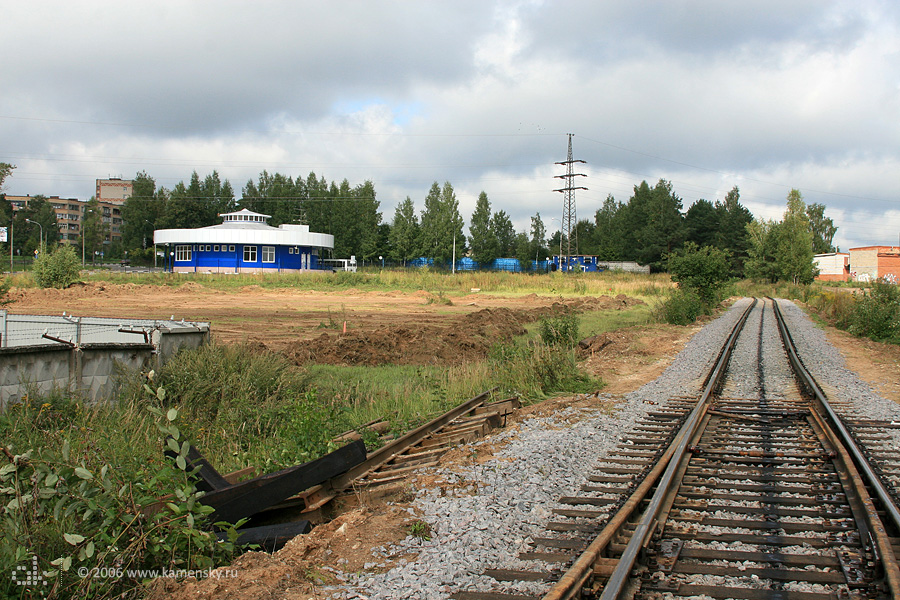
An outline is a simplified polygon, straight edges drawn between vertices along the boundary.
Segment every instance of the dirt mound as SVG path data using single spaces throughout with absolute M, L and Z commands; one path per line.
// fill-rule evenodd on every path
M 444 325 L 410 323 L 390 326 L 377 330 L 350 331 L 336 335 L 325 333 L 312 340 L 290 342 L 284 352 L 297 365 L 312 362 L 323 364 L 374 366 L 384 364 L 422 365 L 427 364 L 457 364 L 484 358 L 495 343 L 508 341 L 525 333 L 524 324 L 550 316 L 576 311 L 623 309 L 643 302 L 626 296 L 615 297 L 601 296 L 566 300 L 527 310 L 515 310 L 507 308 L 486 308 L 451 319 Z
M 237 558 L 232 565 L 213 571 L 209 579 L 188 579 L 180 582 L 169 579 L 157 579 L 152 583 L 148 600 L 183 600 L 201 598 L 238 598 L 250 600 L 277 598 L 307 599 L 321 598 L 321 586 L 337 583 L 330 569 L 348 572 L 382 572 L 402 559 L 411 560 L 415 555 L 392 556 L 387 559 L 372 554 L 373 548 L 398 542 L 407 536 L 411 522 L 418 520 L 404 509 L 395 505 L 368 509 L 357 509 L 346 513 L 327 523 L 317 526 L 310 533 L 296 537 L 274 554 L 248 552 Z M 387 566 L 374 567 L 374 562 Z

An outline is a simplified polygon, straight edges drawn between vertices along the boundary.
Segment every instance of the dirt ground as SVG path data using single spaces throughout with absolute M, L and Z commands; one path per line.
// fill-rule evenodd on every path
M 450 300 L 424 292 L 320 292 L 263 289 L 253 285 L 231 293 L 212 291 L 190 282 L 176 288 L 129 285 L 86 284 L 65 290 L 12 290 L 10 311 L 16 313 L 146 318 L 171 318 L 210 322 L 214 339 L 224 343 L 247 342 L 263 345 L 300 363 L 312 358 L 336 364 L 423 363 L 465 360 L 482 356 L 493 342 L 522 333 L 524 324 L 544 316 L 572 310 L 618 310 L 637 302 L 625 296 L 571 299 L 535 295 L 506 297 L 476 293 Z M 399 540 L 415 530 L 416 517 L 401 500 L 392 505 L 360 497 L 354 509 L 296 539 L 274 554 L 248 552 L 206 580 L 178 582 L 160 579 L 153 583 L 149 598 L 225 600 L 229 598 L 301 600 L 327 598 L 321 587 L 336 582 L 330 568 L 346 572 L 372 571 L 371 563 L 384 561 L 372 555 L 372 549 Z M 616 396 L 632 391 L 659 375 L 703 323 L 690 327 L 654 325 L 626 329 L 585 340 L 582 345 L 583 368 L 604 380 L 603 393 L 553 399 L 526 408 L 510 420 L 509 426 L 530 415 L 546 415 L 570 405 L 613 409 Z M 849 367 L 887 398 L 900 403 L 900 348 L 854 338 L 833 328 L 826 328 L 827 335 L 843 354 Z M 494 449 L 488 443 L 475 457 L 452 451 L 442 460 L 445 466 L 464 461 L 489 459 Z M 389 564 L 415 559 L 414 555 L 389 557 Z M 427 474 L 417 484 L 428 485 Z

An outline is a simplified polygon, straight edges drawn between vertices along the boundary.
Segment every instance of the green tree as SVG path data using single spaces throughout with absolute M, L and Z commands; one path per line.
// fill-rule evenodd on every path
M 493 261 L 498 257 L 499 251 L 497 240 L 491 230 L 491 220 L 492 214 L 490 202 L 486 193 L 482 191 L 477 200 L 475 210 L 472 215 L 469 228 L 469 243 L 473 259 L 483 268 L 488 268 Z
M 419 253 L 419 223 L 412 200 L 408 195 L 405 200 L 396 207 L 389 237 L 390 247 L 390 255 L 394 260 L 399 261 L 405 266 L 407 262 L 418 257 Z
M 790 281 L 794 283 L 809 283 L 813 281 L 816 271 L 813 260 L 813 243 L 805 204 L 799 191 L 793 188 L 787 198 L 787 209 L 781 222 L 755 220 L 747 226 L 751 244 L 746 265 L 746 274 L 751 277 L 765 279 L 772 281 Z
M 164 213 L 161 219 L 165 228 L 197 228 L 215 225 L 221 222 L 217 215 L 232 212 L 236 207 L 233 190 L 230 183 L 226 180 L 222 182 L 216 170 L 201 180 L 195 170 L 186 186 L 182 180 L 168 194 Z
M 532 262 L 534 259 L 533 246 L 527 232 L 523 231 L 516 235 L 515 249 L 516 248 L 515 256 L 519 264 L 520 270 L 525 271 L 530 270 Z
M 134 178 L 132 195 L 125 202 L 122 209 L 123 227 L 122 243 L 125 249 L 132 251 L 138 249 L 145 249 L 153 245 L 153 232 L 165 210 L 165 190 L 157 191 L 155 180 L 144 171 L 140 171 Z
M 779 279 L 788 280 L 796 284 L 801 283 L 811 283 L 816 275 L 816 271 L 813 260 L 813 235 L 810 230 L 810 224 L 806 212 L 806 206 L 799 190 L 792 189 L 788 196 L 787 208 L 782 222 L 775 230 L 776 259 L 779 272 Z
M 12 171 L 17 167 L 8 163 L 0 162 L 0 192 L 2 192 L 4 183 L 6 179 L 10 176 Z
M 693 243 L 700 247 L 714 245 L 718 246 L 716 240 L 720 226 L 720 213 L 712 203 L 704 199 L 699 199 L 690 207 L 685 215 L 684 224 L 685 240 Z
M 597 255 L 598 249 L 595 239 L 595 224 L 587 219 L 583 219 L 576 222 L 573 233 L 573 237 L 576 242 L 575 252 L 579 255 Z
M 531 246 L 531 252 L 534 256 L 536 261 L 538 261 L 549 256 L 546 240 L 546 227 L 538 211 L 531 219 L 531 236 L 530 240 Z
M 682 202 L 673 192 L 672 184 L 666 180 L 660 179 L 656 186 L 650 192 L 649 196 L 645 201 L 643 213 L 645 220 L 642 226 L 638 228 L 637 239 L 639 246 L 637 252 L 637 258 L 641 264 L 650 265 L 653 269 L 662 270 L 664 256 L 681 245 L 683 228 L 683 217 L 681 213 Z
M 501 210 L 493 214 L 490 225 L 490 230 L 497 243 L 497 252 L 500 257 L 511 257 L 515 256 L 516 248 L 516 232 L 509 216 L 505 211 Z
M 806 215 L 808 219 L 810 231 L 812 238 L 814 254 L 819 254 L 835 252 L 835 248 L 832 242 L 837 229 L 831 218 L 825 217 L 825 205 L 816 203 L 811 203 L 806 208 Z
M 439 265 L 446 265 L 452 258 L 455 241 L 456 257 L 463 256 L 466 244 L 466 239 L 462 232 L 464 222 L 458 211 L 458 203 L 452 185 L 446 181 L 442 189 L 435 181 L 425 199 L 425 208 L 422 212 L 420 244 L 423 256 L 432 259 Z
M 718 217 L 718 226 L 717 233 L 714 239 L 715 246 L 728 252 L 730 256 L 731 270 L 733 276 L 738 277 L 744 276 L 744 265 L 749 255 L 749 250 L 751 243 L 747 227 L 754 219 L 749 210 L 740 203 L 740 194 L 738 186 L 734 186 L 726 195 L 724 202 L 716 202 L 715 207 Z
M 778 281 L 778 267 L 776 257 L 775 237 L 773 233 L 778 224 L 774 221 L 755 219 L 746 226 L 750 243 L 747 260 L 745 262 L 745 274 L 749 277 L 774 282 Z
M 257 183 L 249 179 L 242 191 L 242 198 L 240 202 L 240 207 L 256 212 L 270 215 L 269 224 L 276 227 L 284 223 L 296 223 L 300 221 L 301 213 L 301 201 L 306 198 L 304 181 L 298 178 L 296 182 L 289 176 L 278 173 L 270 174 L 265 170 L 260 173 Z
M 595 213 L 594 243 L 599 260 L 614 261 L 622 260 L 625 253 L 624 248 L 624 206 L 621 202 L 617 202 L 612 195 L 608 195 L 600 209 Z
M 652 194 L 652 190 L 646 181 L 642 181 L 639 185 L 634 186 L 632 195 L 619 212 L 619 218 L 621 225 L 621 234 L 622 260 L 641 261 L 643 244 L 641 237 L 643 228 L 650 218 L 649 209 Z

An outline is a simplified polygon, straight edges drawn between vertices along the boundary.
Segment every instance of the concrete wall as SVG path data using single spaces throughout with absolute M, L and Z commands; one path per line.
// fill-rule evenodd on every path
M 181 348 L 196 348 L 209 341 L 209 329 L 156 330 L 151 334 L 149 344 L 143 341 L 131 343 L 100 343 L 74 344 L 58 343 L 0 348 L 0 411 L 9 403 L 18 401 L 28 392 L 47 394 L 57 390 L 77 395 L 92 403 L 107 400 L 115 394 L 117 384 L 115 376 L 120 369 L 145 371 L 158 368 Z

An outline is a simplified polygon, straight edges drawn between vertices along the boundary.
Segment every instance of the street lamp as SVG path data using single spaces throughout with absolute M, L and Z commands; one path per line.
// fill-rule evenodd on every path
M 40 236 L 39 235 L 40 247 L 40 253 L 43 253 L 44 240 L 43 236 L 43 232 L 42 225 L 39 223 L 30 219 L 26 218 L 25 221 L 39 226 Z

